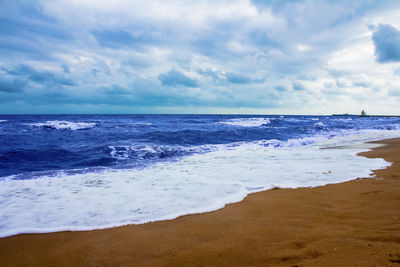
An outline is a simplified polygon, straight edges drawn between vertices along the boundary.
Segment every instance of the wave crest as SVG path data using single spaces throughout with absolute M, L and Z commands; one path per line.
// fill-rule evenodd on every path
M 213 145 L 195 146 L 186 147 L 180 146 L 165 146 L 157 145 L 153 146 L 143 145 L 134 145 L 132 146 L 109 146 L 109 149 L 111 149 L 110 155 L 114 158 L 118 160 L 127 160 L 131 159 L 140 160 L 165 159 L 175 158 L 179 157 L 186 156 L 196 153 L 204 153 L 218 150 L 219 145 L 211 146 Z
M 33 123 L 27 124 L 27 125 L 52 129 L 59 129 L 76 130 L 87 129 L 92 128 L 96 126 L 96 123 L 92 122 L 77 122 L 65 121 L 61 121 L 55 120 L 57 121 L 49 121 L 38 123 Z
M 236 126 L 247 127 L 257 127 L 266 125 L 270 123 L 270 119 L 266 118 L 239 118 L 235 119 L 231 119 L 218 122 L 218 124 L 223 124 Z

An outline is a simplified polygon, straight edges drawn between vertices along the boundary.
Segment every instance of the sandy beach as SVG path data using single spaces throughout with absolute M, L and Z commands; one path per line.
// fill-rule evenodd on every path
M 368 157 L 379 157 L 394 163 L 390 168 L 374 171 L 377 178 L 361 179 L 314 188 L 282 189 L 271 190 L 252 194 L 245 198 L 242 202 L 228 205 L 224 208 L 213 212 L 185 216 L 172 220 L 100 230 L 79 232 L 62 232 L 46 234 L 24 234 L 0 239 L 0 266 L 7 266 L 396 266 L 400 261 L 400 138 L 376 142 L 387 144 L 360 155 Z

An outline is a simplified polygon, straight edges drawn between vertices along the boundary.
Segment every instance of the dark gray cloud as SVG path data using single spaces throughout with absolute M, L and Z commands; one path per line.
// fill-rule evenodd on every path
M 146 58 L 134 57 L 132 57 L 122 62 L 122 64 L 126 65 L 134 69 L 138 69 L 145 68 L 151 66 L 151 62 L 147 61 Z
M 111 30 L 107 30 L 103 29 L 105 30 L 99 30 L 91 32 L 101 46 L 109 47 L 112 48 L 116 48 L 126 46 L 131 46 L 142 41 L 144 41 L 140 38 L 135 37 L 125 30 L 119 29 Z
M 281 92 L 285 92 L 289 91 L 287 87 L 282 85 L 278 85 L 274 87 L 277 91 Z
M 74 31 L 53 17 L 45 14 L 42 9 L 42 4 L 38 0 L 26 1 L 6 1 L 0 1 L 0 52 L 15 60 L 22 58 L 26 59 L 43 60 L 55 60 L 53 53 L 58 46 L 58 43 L 64 43 L 69 42 L 74 39 Z
M 177 86 L 196 87 L 198 86 L 198 82 L 196 80 L 189 77 L 185 75 L 181 72 L 173 69 L 168 72 L 169 73 L 160 74 L 158 77 L 162 85 L 167 86 Z
M 115 85 L 115 84 L 108 87 L 103 88 L 103 91 L 105 95 L 115 96 L 116 95 L 131 95 L 133 92 L 133 90 L 125 87 L 119 86 L 121 85 Z
M 13 93 L 15 93 L 22 92 L 25 88 L 27 84 L 27 82 L 23 80 L 17 79 L 10 80 L 0 79 L 0 92 Z
M 377 61 L 382 63 L 389 62 L 393 62 L 400 61 L 400 31 L 396 28 L 391 25 L 387 24 L 380 24 L 372 35 L 372 39 L 374 43 L 375 47 L 375 53 Z
M 228 82 L 233 83 L 243 84 L 250 83 L 253 81 L 250 77 L 243 75 L 231 72 L 227 72 L 229 73 L 226 73 L 226 78 Z
M 38 71 L 32 67 L 31 67 L 27 65 L 21 64 L 19 65 L 18 65 L 14 68 L 6 71 L 8 74 L 22 77 L 25 77 L 31 81 L 37 83 L 50 83 L 62 85 L 71 86 L 75 85 L 75 84 L 72 80 L 72 79 L 64 77 L 65 76 L 56 75 L 53 73 L 46 71 Z
M 336 86 L 340 88 L 346 88 L 349 86 L 344 82 L 340 81 L 336 81 Z
M 357 87 L 361 87 L 366 88 L 370 87 L 370 84 L 366 82 L 356 82 L 352 84 L 354 85 L 353 86 Z
M 332 77 L 338 78 L 349 75 L 350 74 L 349 71 L 342 70 L 338 69 L 329 69 L 327 70 Z
M 70 73 L 70 68 L 69 70 L 68 64 L 67 66 L 64 62 L 63 64 L 62 62 L 61 67 L 63 69 L 64 73 Z
M 213 71 L 210 69 L 199 69 L 197 72 L 201 75 L 206 77 L 210 77 L 214 80 L 219 81 L 217 80 L 222 80 L 219 75 L 221 75 L 221 73 L 216 73 L 218 72 Z
M 299 82 L 293 82 L 292 87 L 294 91 L 302 91 L 306 89 L 303 84 L 302 84 Z

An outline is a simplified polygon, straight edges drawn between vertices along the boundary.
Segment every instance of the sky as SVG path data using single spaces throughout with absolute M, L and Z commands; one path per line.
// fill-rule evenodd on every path
M 0 0 L 0 113 L 213 113 L 260 114 L 307 114 L 358 113 L 363 109 L 370 114 L 400 114 L 400 0 L 348 0 L 344 1 L 322 0 L 205 0 L 199 1 L 152 0 L 146 1 L 110 0 Z

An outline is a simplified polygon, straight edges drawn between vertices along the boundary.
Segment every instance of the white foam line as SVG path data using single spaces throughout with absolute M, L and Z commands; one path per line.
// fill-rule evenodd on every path
M 44 177 L 32 180 L 4 180 L 0 182 L 0 237 L 23 233 L 35 233 L 100 229 L 130 224 L 137 224 L 160 220 L 172 219 L 184 215 L 211 211 L 222 208 L 227 204 L 240 201 L 247 195 L 254 192 L 270 189 L 276 186 L 284 188 L 312 187 L 341 182 L 363 177 L 371 177 L 371 171 L 388 167 L 392 164 L 380 158 L 373 159 L 357 156 L 359 152 L 368 151 L 370 147 L 350 147 L 339 149 L 320 149 L 324 147 L 333 147 L 339 144 L 355 144 L 373 140 L 379 137 L 400 136 L 399 132 L 393 131 L 389 134 L 378 131 L 368 131 L 358 135 L 336 137 L 306 146 L 284 147 L 278 149 L 255 144 L 244 144 L 229 150 L 220 150 L 204 154 L 196 154 L 175 162 L 159 163 L 146 169 L 136 170 L 124 170 L 96 173 L 79 174 L 57 177 Z
M 67 231 L 87 231 L 105 229 L 129 225 L 137 225 L 159 221 L 172 220 L 182 216 L 196 214 L 198 214 L 215 211 L 224 208 L 226 205 L 239 202 L 243 200 L 249 193 L 243 191 L 242 193 L 235 196 L 231 196 L 222 203 L 215 203 L 215 205 L 202 208 L 193 209 L 182 212 L 178 212 L 164 216 L 156 218 L 132 222 L 118 223 L 105 225 L 93 226 L 65 226 L 61 227 L 39 228 L 30 227 L 14 229 L 9 231 L 0 232 L 0 238 L 8 237 L 21 234 L 34 234 L 49 233 Z

